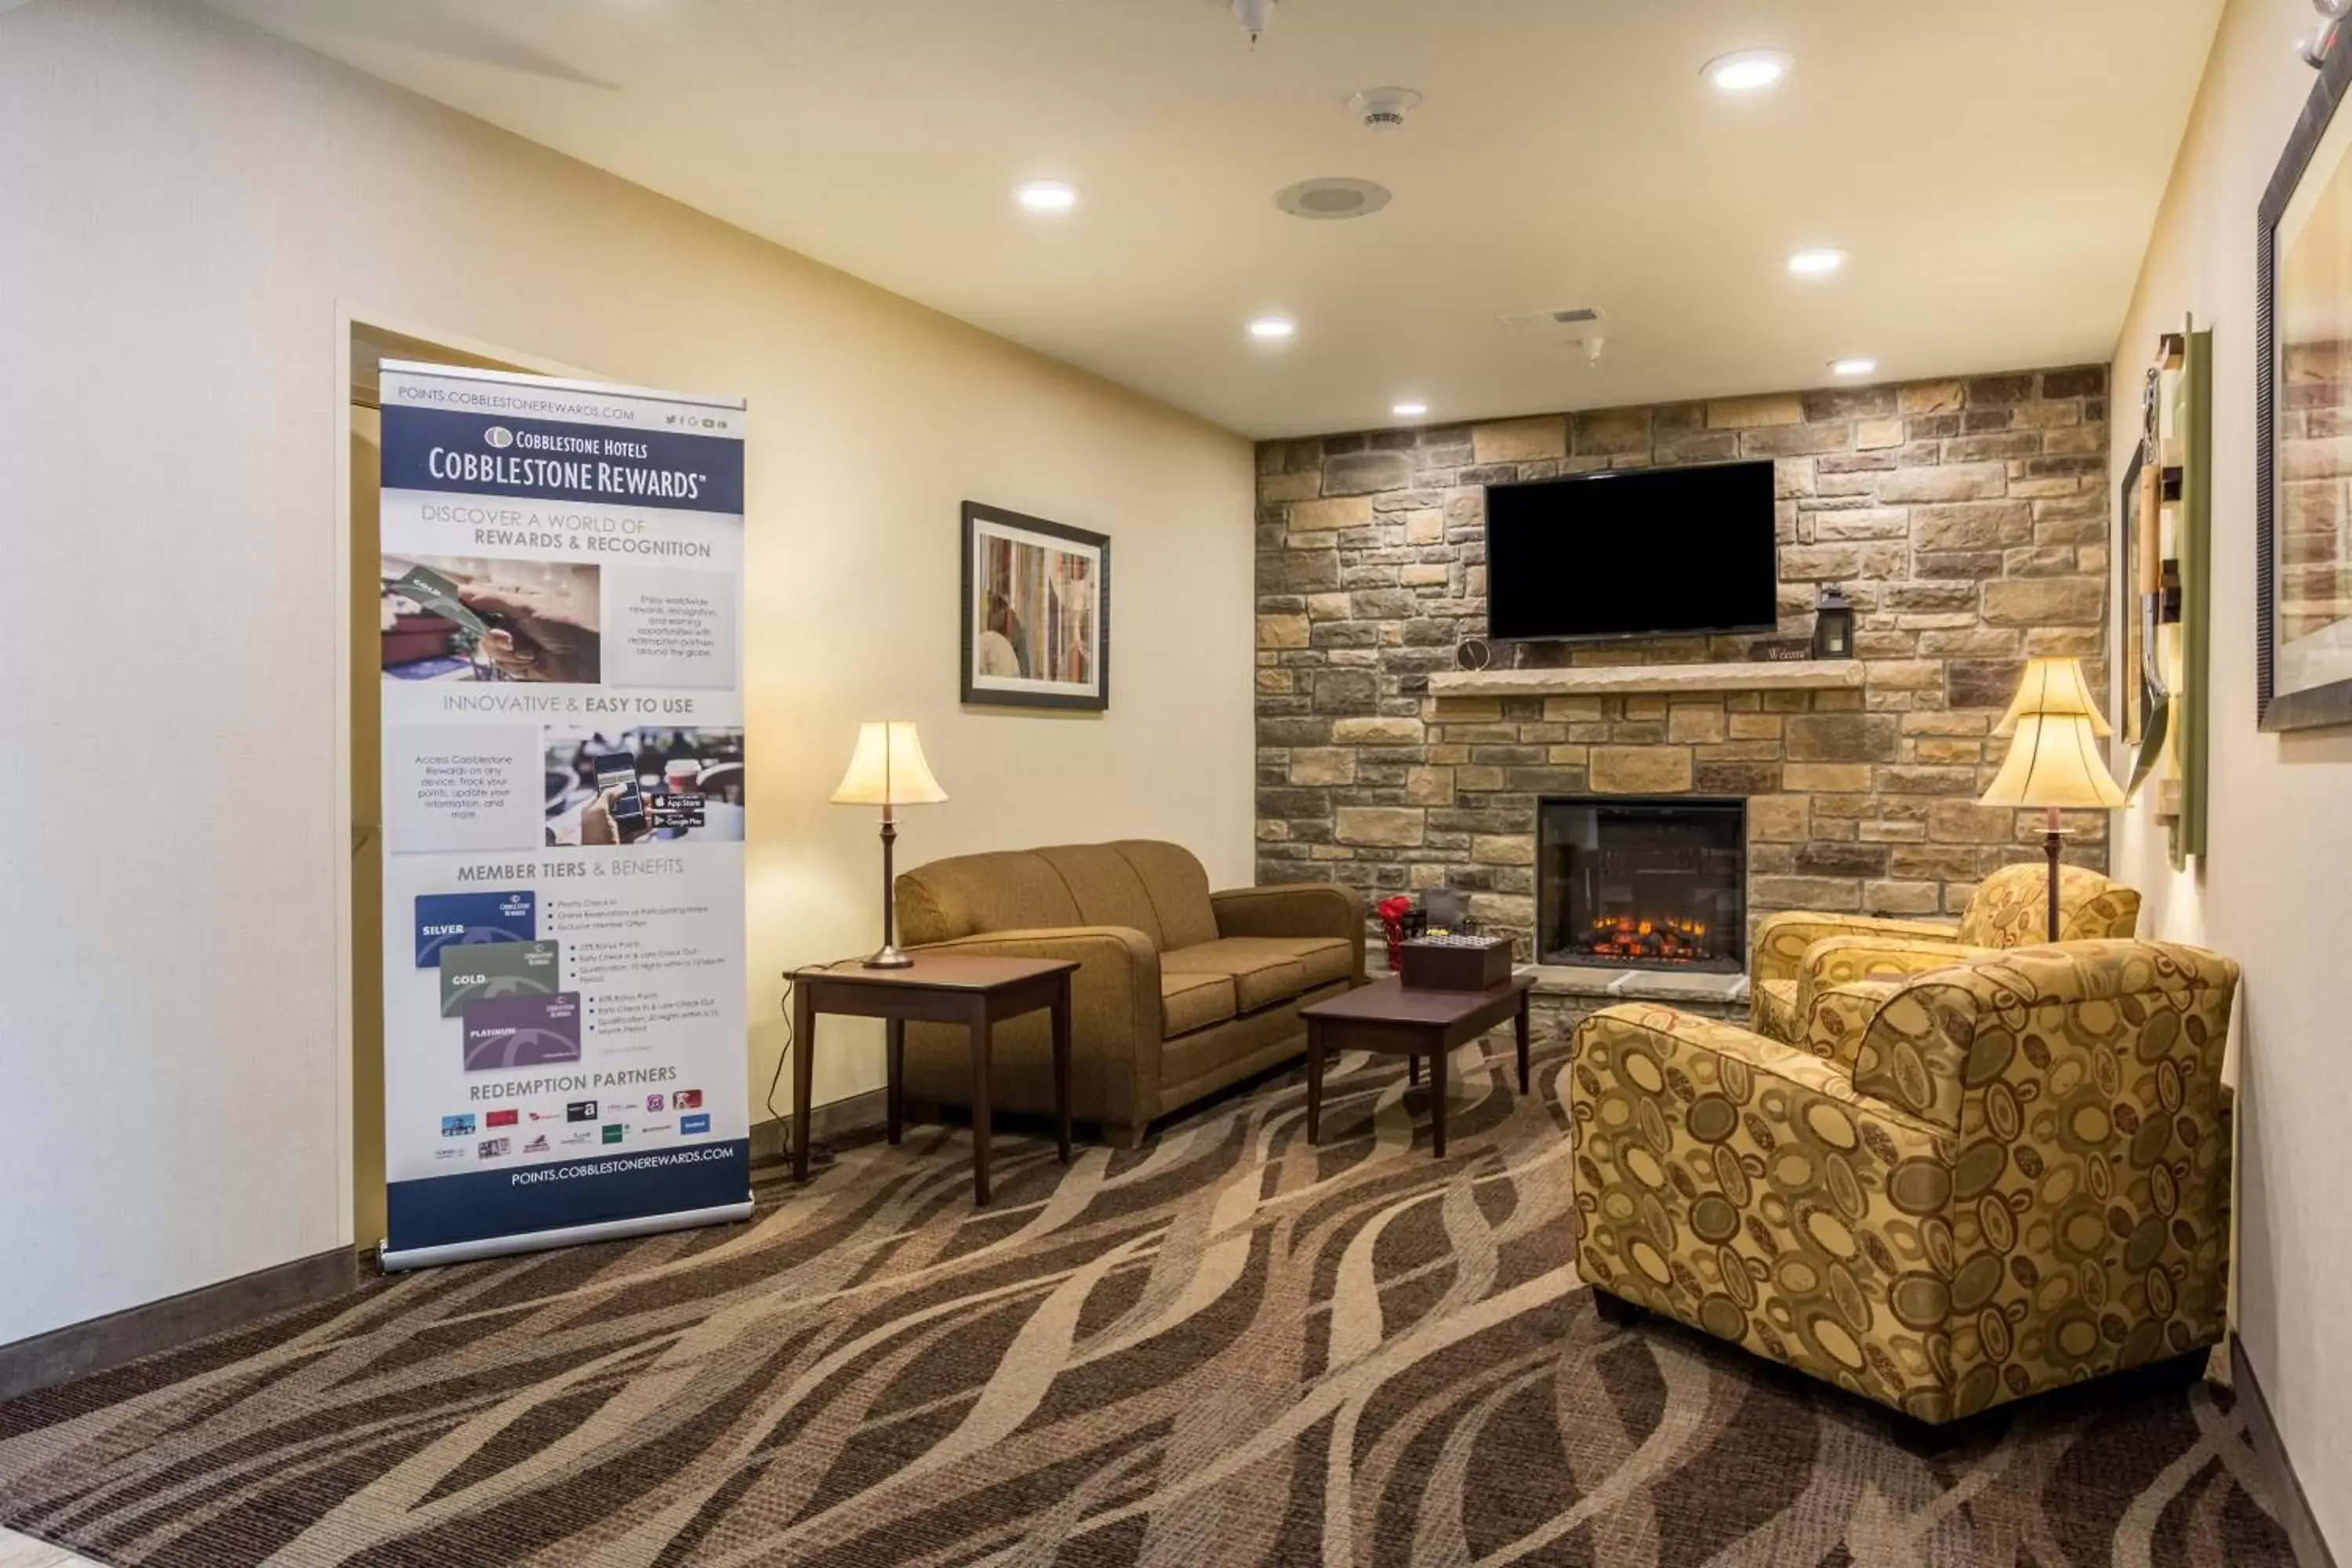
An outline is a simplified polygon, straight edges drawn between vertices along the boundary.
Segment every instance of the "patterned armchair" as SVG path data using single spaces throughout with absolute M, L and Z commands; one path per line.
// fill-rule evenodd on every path
M 2004 867 L 1980 882 L 1959 921 L 1950 922 L 1795 911 L 1769 915 L 1757 927 L 1751 956 L 1751 1029 L 1784 1043 L 1795 1043 L 1811 988 L 1874 976 L 1900 975 L 2047 940 L 2047 868 L 2039 861 Z M 2063 866 L 2060 879 L 2060 938 L 2066 941 L 2131 937 L 2135 932 L 2140 900 L 2138 891 L 2082 867 Z M 1821 974 L 1808 974 L 1808 954 L 1828 939 L 1837 939 Z
M 1822 987 L 1797 1046 L 1654 1005 L 1613 1005 L 1586 1019 L 1575 1037 L 1570 1090 L 1579 1271 L 1605 1297 L 1669 1316 L 1931 1424 L 1971 1415 L 2015 1397 L 2210 1347 L 2224 1331 L 2231 1142 L 2220 1066 L 2240 968 L 2217 953 L 2176 943 L 2106 939 L 1996 952 L 1923 973 Z

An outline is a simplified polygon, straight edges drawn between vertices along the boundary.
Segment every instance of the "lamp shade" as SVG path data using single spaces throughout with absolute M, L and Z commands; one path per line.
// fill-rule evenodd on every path
M 2105 738 L 2113 732 L 2094 701 L 2079 658 L 2069 657 L 2044 657 L 2030 659 L 2010 707 L 1990 732 L 1997 737 L 2013 734 L 2022 718 L 2030 714 L 2057 717 L 2086 717 L 2095 736 Z
M 1982 805 L 2037 807 L 2110 808 L 2124 805 L 2126 796 L 2107 770 L 2096 742 L 2101 731 L 2089 715 L 2046 715 L 2028 713 L 2018 720 L 2011 746 L 1995 779 L 1979 800 Z
M 897 805 L 941 803 L 949 798 L 929 770 L 919 742 L 915 723 L 909 721 L 862 722 L 852 761 L 830 801 L 835 804 Z

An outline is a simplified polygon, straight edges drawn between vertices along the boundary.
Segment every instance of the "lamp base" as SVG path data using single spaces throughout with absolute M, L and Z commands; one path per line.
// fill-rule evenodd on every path
M 914 958 L 887 942 L 882 948 L 862 961 L 862 966 L 870 969 L 900 969 L 913 967 Z

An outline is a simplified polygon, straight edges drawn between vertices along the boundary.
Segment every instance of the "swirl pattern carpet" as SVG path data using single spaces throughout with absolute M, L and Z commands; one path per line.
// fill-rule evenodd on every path
M 1450 1158 L 1429 1157 L 1425 1087 L 1406 1088 L 1401 1058 L 1342 1058 L 1328 1081 L 1323 1147 L 1305 1144 L 1303 1085 L 1294 1074 L 1203 1109 L 1131 1153 L 1086 1146 L 1066 1170 L 1041 1139 L 999 1136 L 997 1203 L 974 1210 L 963 1135 L 924 1127 L 899 1147 L 856 1143 L 803 1190 L 762 1166 L 753 1222 L 381 1279 L 355 1296 L 0 1405 L 0 1522 L 111 1563 L 194 1568 L 250 1563 L 632 1568 L 1053 1564 L 1744 1565 L 2099 1564 L 2246 1568 L 2293 1562 L 2227 1391 L 2125 1384 L 2027 1402 L 1931 1443 L 1873 1408 L 1673 1326 L 1607 1327 L 1572 1269 L 1562 1042 L 1540 1049 L 1535 1094 L 1514 1093 L 1504 1043 L 1456 1056 Z

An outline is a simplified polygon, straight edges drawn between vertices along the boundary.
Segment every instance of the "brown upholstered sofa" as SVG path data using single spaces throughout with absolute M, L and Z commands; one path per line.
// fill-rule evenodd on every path
M 1300 1006 L 1341 993 L 1363 978 L 1365 924 L 1361 898 L 1339 885 L 1295 884 L 1213 892 L 1199 860 L 1176 844 L 1139 840 L 973 855 L 941 860 L 898 875 L 895 890 L 899 941 L 924 949 L 1079 960 L 1073 997 L 1072 1117 L 1102 1124 L 1110 1142 L 1131 1148 L 1149 1121 L 1304 1052 Z M 1051 1113 L 1051 1042 L 1045 1014 L 1031 1015 L 999 1026 L 992 1041 L 992 1103 L 999 1110 Z M 971 1056 L 961 1028 L 915 1023 L 906 1030 L 905 1093 L 909 1101 L 970 1105 Z

